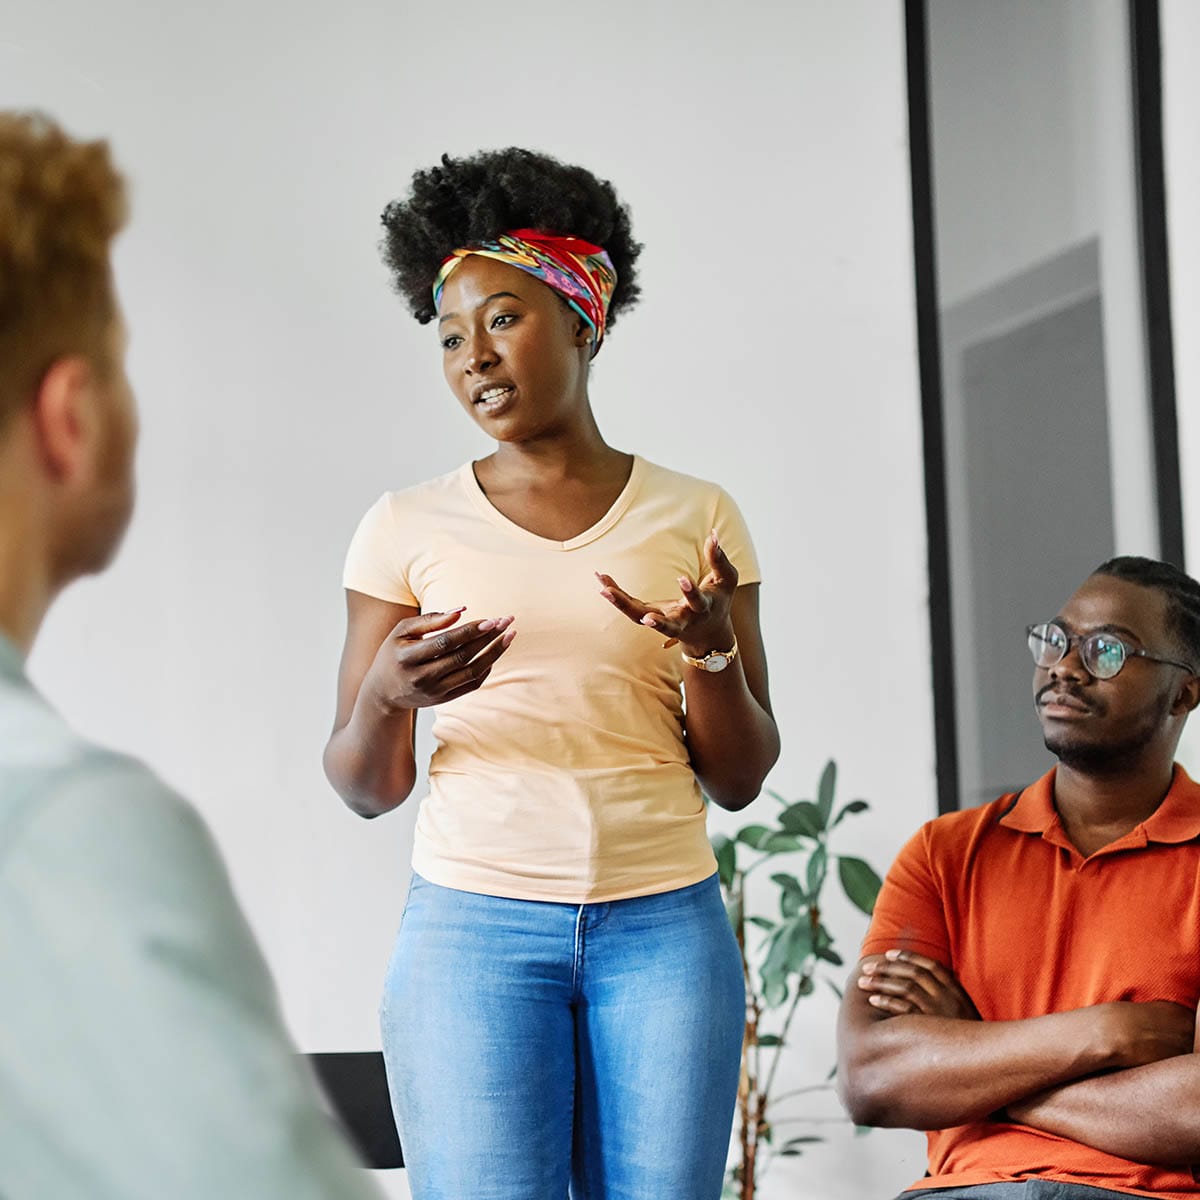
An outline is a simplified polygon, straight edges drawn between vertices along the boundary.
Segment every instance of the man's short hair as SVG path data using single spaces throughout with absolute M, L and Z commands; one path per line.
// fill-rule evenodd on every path
M 109 256 L 110 244 L 125 223 L 127 211 L 124 181 L 112 164 L 106 141 L 74 141 L 50 117 L 37 113 L 0 112 L 0 433 L 33 392 L 50 365 L 64 356 L 80 354 L 107 366 L 105 350 L 115 311 Z
M 1163 594 L 1167 602 L 1167 631 L 1176 641 L 1193 668 L 1200 669 L 1200 583 L 1177 567 L 1167 562 L 1138 556 L 1121 556 L 1110 559 L 1097 568 L 1093 574 L 1111 576 L 1157 590 Z

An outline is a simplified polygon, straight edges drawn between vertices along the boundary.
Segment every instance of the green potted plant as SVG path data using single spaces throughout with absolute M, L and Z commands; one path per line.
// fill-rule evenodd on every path
M 815 800 L 789 801 L 772 791 L 767 793 L 778 805 L 772 824 L 758 823 L 745 826 L 733 838 L 719 834 L 712 839 L 727 910 L 741 951 L 746 988 L 746 1022 L 736 1130 L 738 1152 L 728 1174 L 722 1200 L 754 1200 L 756 1187 L 772 1157 L 798 1156 L 805 1145 L 822 1139 L 810 1133 L 777 1140 L 773 1126 L 777 1105 L 800 1094 L 829 1087 L 832 1071 L 824 1083 L 779 1094 L 775 1090 L 780 1062 L 800 1000 L 813 992 L 820 976 L 841 996 L 837 983 L 821 970 L 821 965 L 842 966 L 844 962 L 824 921 L 820 899 L 833 866 L 846 897 L 869 916 L 882 881 L 863 859 L 833 849 L 834 835 L 845 819 L 867 811 L 869 803 L 857 798 L 835 809 L 836 764 L 830 759 L 821 773 Z M 766 864 L 777 868 L 770 878 L 777 890 L 778 915 L 766 916 L 747 912 L 746 879 Z

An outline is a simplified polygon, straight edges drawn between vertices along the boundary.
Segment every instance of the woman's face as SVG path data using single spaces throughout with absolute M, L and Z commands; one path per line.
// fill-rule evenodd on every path
M 454 394 L 483 430 L 498 441 L 519 441 L 564 432 L 585 413 L 591 329 L 552 289 L 516 266 L 473 254 L 465 258 L 447 279 L 440 301 L 439 335 L 443 348 L 445 376 Z

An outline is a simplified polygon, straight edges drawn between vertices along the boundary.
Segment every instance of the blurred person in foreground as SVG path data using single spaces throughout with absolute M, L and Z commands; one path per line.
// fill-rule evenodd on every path
M 929 1172 L 903 1196 L 972 1200 L 1099 1200 L 1131 1195 L 1182 1199 L 1200 1194 L 1200 1055 L 1195 1023 L 1200 994 L 1200 788 L 1174 759 L 1185 722 L 1200 700 L 1200 584 L 1167 562 L 1122 556 L 1099 566 L 1053 618 L 1025 631 L 1034 663 L 1033 696 L 1046 747 L 1058 759 L 1056 767 L 1020 792 L 928 822 L 902 849 L 879 896 L 861 959 L 844 994 L 839 1035 L 839 1087 L 857 1123 L 929 1130 Z
M 108 565 L 132 516 L 137 418 L 123 364 L 126 336 L 111 276 L 108 248 L 125 221 L 125 190 L 104 142 L 75 142 L 47 117 L 0 112 L 0 1037 L 0 1194 L 10 1200 L 96 1200 L 261 1198 L 367 1200 L 377 1194 L 335 1133 L 284 1029 L 270 976 L 236 903 L 214 843 L 196 813 L 140 763 L 92 744 L 70 729 L 30 684 L 23 667 L 48 608 L 68 582 Z

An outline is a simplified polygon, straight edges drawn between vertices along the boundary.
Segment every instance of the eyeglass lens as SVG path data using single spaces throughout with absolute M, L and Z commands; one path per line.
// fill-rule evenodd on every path
M 1112 678 L 1121 670 L 1126 658 L 1126 648 L 1120 640 L 1110 635 L 1099 633 L 1083 638 L 1080 645 L 1080 656 L 1084 666 L 1094 677 L 1102 679 Z M 1036 664 L 1044 668 L 1055 665 L 1063 659 L 1068 651 L 1070 640 L 1062 628 L 1052 623 L 1042 623 L 1031 628 L 1028 638 L 1029 648 Z

